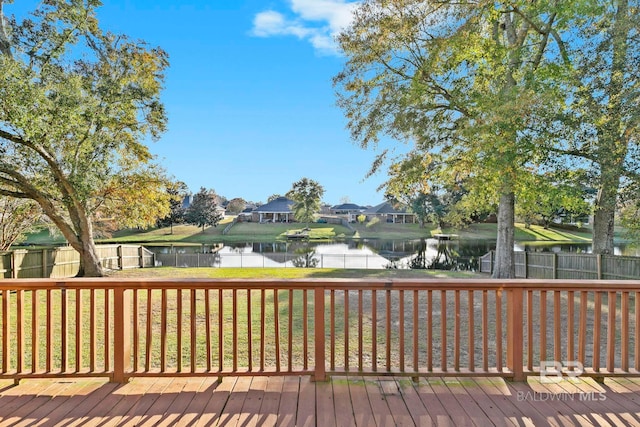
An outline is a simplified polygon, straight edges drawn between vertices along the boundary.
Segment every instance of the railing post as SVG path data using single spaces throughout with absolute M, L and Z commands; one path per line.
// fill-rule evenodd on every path
M 111 382 L 120 383 L 126 383 L 128 380 L 127 374 L 130 370 L 131 362 L 131 290 L 120 288 L 114 288 L 114 370 Z
M 523 371 L 523 354 L 524 350 L 523 327 L 523 288 L 508 289 L 507 308 L 507 367 L 513 374 L 513 381 L 524 381 L 526 378 Z
M 325 368 L 325 299 L 324 286 L 316 285 L 314 292 L 314 333 L 315 365 L 314 375 L 312 377 L 312 381 L 325 381 L 327 380 Z

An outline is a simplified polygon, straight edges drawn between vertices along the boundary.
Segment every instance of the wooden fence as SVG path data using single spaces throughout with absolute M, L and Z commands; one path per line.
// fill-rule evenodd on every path
M 515 251 L 515 268 L 516 278 L 555 279 L 581 280 L 586 279 L 611 280 L 640 280 L 640 257 L 591 254 L 559 253 L 551 252 L 537 252 Z M 492 251 L 480 258 L 480 271 L 484 273 L 492 273 L 494 264 L 495 252 Z
M 80 260 L 79 253 L 71 247 L 52 248 L 35 250 L 18 250 L 0 253 L 0 278 L 62 278 L 75 276 L 78 272 Z M 153 267 L 155 263 L 155 254 L 140 245 L 97 245 L 97 251 L 103 266 L 108 269 L 117 270 L 136 268 Z
M 41 279 L 0 281 L 0 378 L 18 380 L 28 378 L 102 376 L 121 383 L 132 377 L 157 376 L 192 376 L 309 375 L 320 381 L 331 375 L 359 375 L 423 377 L 434 376 L 498 376 L 522 381 L 529 375 L 549 374 L 548 365 L 554 366 L 553 376 L 640 376 L 640 281 L 480 280 L 400 280 L 316 279 L 295 280 L 133 279 L 68 279 L 64 281 Z

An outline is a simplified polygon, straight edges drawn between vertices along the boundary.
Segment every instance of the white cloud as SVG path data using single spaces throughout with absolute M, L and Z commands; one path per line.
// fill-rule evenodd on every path
M 325 54 L 337 54 L 337 47 L 334 40 L 338 33 L 352 22 L 353 11 L 359 2 L 343 0 L 289 0 L 290 10 L 289 18 L 280 12 L 272 10 L 264 11 L 257 14 L 254 19 L 253 35 L 261 37 L 280 36 L 294 36 L 307 41 L 319 52 Z

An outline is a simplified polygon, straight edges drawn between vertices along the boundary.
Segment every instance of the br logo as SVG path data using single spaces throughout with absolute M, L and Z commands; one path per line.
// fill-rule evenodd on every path
M 542 383 L 557 383 L 563 381 L 566 376 L 568 380 L 575 379 L 584 373 L 584 367 L 582 363 L 578 361 L 541 361 L 540 370 L 540 378 Z

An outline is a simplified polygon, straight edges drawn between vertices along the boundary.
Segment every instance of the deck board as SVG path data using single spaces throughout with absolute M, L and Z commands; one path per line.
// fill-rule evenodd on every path
M 78 425 L 121 426 L 279 426 L 464 426 L 601 426 L 640 426 L 640 378 L 608 378 L 603 385 L 587 378 L 573 382 L 565 380 L 555 384 L 542 384 L 538 378 L 531 378 L 526 382 L 506 382 L 499 378 L 437 378 L 421 379 L 415 383 L 406 378 L 348 377 L 332 377 L 328 382 L 312 382 L 309 377 L 228 377 L 219 383 L 216 378 L 137 378 L 124 385 L 108 383 L 104 379 L 52 380 L 24 380 L 16 386 L 0 381 L 0 426 L 74 426 Z

